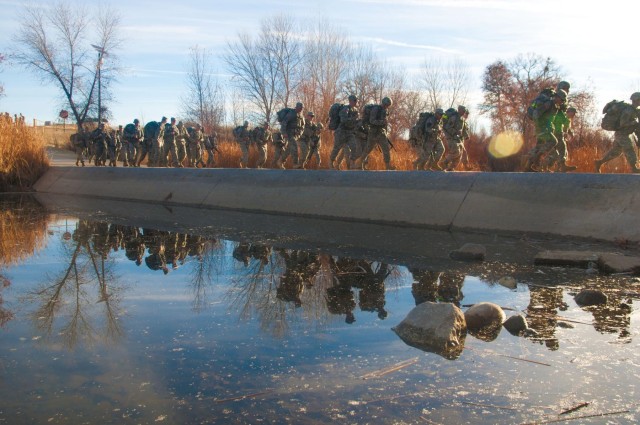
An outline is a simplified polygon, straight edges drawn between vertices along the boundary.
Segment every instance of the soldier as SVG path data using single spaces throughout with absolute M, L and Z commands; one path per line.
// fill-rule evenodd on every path
M 200 124 L 195 124 L 195 128 L 189 130 L 192 131 L 187 131 L 188 143 L 188 152 L 189 166 L 196 168 L 200 165 L 204 168 L 206 165 L 203 160 L 202 156 L 202 146 L 204 142 L 204 135 L 201 128 Z
M 623 154 L 625 155 L 626 159 L 630 166 L 633 173 L 640 173 L 640 169 L 637 165 L 637 155 L 635 147 L 638 143 L 638 135 L 640 132 L 639 112 L 640 102 L 640 92 L 634 92 L 630 97 L 631 105 L 625 103 L 620 105 L 619 120 L 619 124 L 614 133 L 613 147 L 605 154 L 603 158 L 595 161 L 595 172 L 600 173 L 601 166 L 607 162 L 612 160 Z
M 178 163 L 180 167 L 183 167 L 184 162 L 187 156 L 187 148 L 188 134 L 187 129 L 184 125 L 182 121 L 179 121 L 177 125 L 178 132 L 176 138 L 176 147 L 178 155 Z
M 272 168 L 280 168 L 284 169 L 283 159 L 287 151 L 287 143 L 280 131 L 276 131 L 273 135 L 274 155 L 272 164 Z
M 266 121 L 262 127 L 255 127 L 253 131 L 253 139 L 256 145 L 258 153 L 258 158 L 256 163 L 256 167 L 260 169 L 264 168 L 267 160 L 267 151 L 269 143 L 273 143 L 273 139 L 269 124 Z
M 81 163 L 83 167 L 85 166 L 84 157 L 87 147 L 87 141 L 88 135 L 82 126 L 80 126 L 78 133 L 74 134 L 70 136 L 70 140 L 73 145 L 75 149 L 76 155 L 76 167 Z
M 321 164 L 321 159 L 319 151 L 321 146 L 321 133 L 324 128 L 323 124 L 319 122 L 313 122 L 314 118 L 313 112 L 309 112 L 310 125 L 307 128 L 307 123 L 305 123 L 305 133 L 303 133 L 303 138 L 307 132 L 305 143 L 306 143 L 306 154 L 303 154 L 304 161 L 303 162 L 303 169 L 307 166 L 312 157 L 316 158 L 317 167 L 319 168 Z
M 554 119 L 554 134 L 558 142 L 555 149 L 550 152 L 547 158 L 546 167 L 547 170 L 551 171 L 555 168 L 559 172 L 575 171 L 578 167 L 565 164 L 568 156 L 567 149 L 567 138 L 573 134 L 571 128 L 571 121 L 576 113 L 576 109 L 573 107 L 568 107 L 565 112 L 564 108 L 560 108 Z
M 122 126 L 119 126 L 119 129 L 110 131 L 109 137 L 107 140 L 108 154 L 109 162 L 109 166 L 115 167 L 117 164 L 118 155 L 121 148 L 121 141 L 120 139 L 121 135 L 121 131 Z
M 242 153 L 240 161 L 240 168 L 244 168 L 248 167 L 249 156 L 249 152 L 251 141 L 251 134 L 248 128 L 249 126 L 249 121 L 244 121 L 243 125 L 237 127 L 233 130 L 233 134 L 240 147 Z
M 361 162 L 364 163 L 375 147 L 379 146 L 382 152 L 386 170 L 393 170 L 396 168 L 391 165 L 390 150 L 391 145 L 387 135 L 388 119 L 387 121 L 388 110 L 392 105 L 392 100 L 388 97 L 384 97 L 379 105 L 375 105 L 370 112 L 369 123 L 369 128 L 367 140 L 367 146 L 361 156 Z
M 281 122 L 281 133 L 286 140 L 288 149 L 285 151 L 283 156 L 280 160 L 279 166 L 282 166 L 290 154 L 292 160 L 292 168 L 297 169 L 303 167 L 299 160 L 299 156 L 298 141 L 304 129 L 305 121 L 302 113 L 304 106 L 300 101 L 296 105 L 295 109 L 290 109 Z
M 166 123 L 164 127 L 164 133 L 163 137 L 164 141 L 164 152 L 161 157 L 163 166 L 168 166 L 169 158 L 171 156 L 172 165 L 177 168 L 182 166 L 179 161 L 178 149 L 177 148 L 178 139 L 180 136 L 180 130 L 177 126 L 176 119 L 172 116 L 170 123 Z
M 164 149 L 163 135 L 164 131 L 164 126 L 167 121 L 167 118 L 163 116 L 160 122 L 152 121 L 146 124 L 144 130 L 144 140 L 136 161 L 138 168 L 147 155 L 149 155 L 147 166 L 152 167 L 159 166 L 161 155 Z
M 106 132 L 104 123 L 99 123 L 98 127 L 91 133 L 91 139 L 94 144 L 95 148 L 95 166 L 104 166 L 106 162 L 107 149 L 108 141 L 110 138 L 109 134 Z
M 348 96 L 348 105 L 343 106 L 339 112 L 340 121 L 338 127 L 334 132 L 334 145 L 330 156 L 329 169 L 337 169 L 336 159 L 340 151 L 343 150 L 343 156 L 349 159 L 348 169 L 356 169 L 356 162 L 360 156 L 361 152 L 358 145 L 355 132 L 358 121 L 359 115 L 357 107 L 358 99 L 355 95 Z
M 464 150 L 464 143 L 466 120 L 465 116 L 468 111 L 465 106 L 459 105 L 456 111 L 452 108 L 446 111 L 442 118 L 443 124 L 442 123 L 443 132 L 447 141 L 447 154 L 442 167 L 447 171 L 453 171 L 459 164 L 463 158 Z
M 437 108 L 435 112 L 426 118 L 423 131 L 423 139 L 417 141 L 417 148 L 418 158 L 414 161 L 414 165 L 417 170 L 443 170 L 438 165 L 444 153 L 444 146 L 442 140 L 442 119 L 444 112 L 441 108 Z
M 215 167 L 216 163 L 214 154 L 217 149 L 217 132 L 212 131 L 210 135 L 204 138 L 204 146 L 207 153 L 207 160 L 206 167 L 210 168 Z
M 123 166 L 136 166 L 135 159 L 140 148 L 140 144 L 143 139 L 143 132 L 138 119 L 136 118 L 132 123 L 125 125 L 123 133 Z
M 558 143 L 554 133 L 554 127 L 555 117 L 562 105 L 567 99 L 567 93 L 563 90 L 559 88 L 549 100 L 537 106 L 540 110 L 539 116 L 536 117 L 535 121 L 537 140 L 537 144 L 530 152 L 525 167 L 525 171 L 539 171 L 540 163 L 543 157 L 555 149 Z

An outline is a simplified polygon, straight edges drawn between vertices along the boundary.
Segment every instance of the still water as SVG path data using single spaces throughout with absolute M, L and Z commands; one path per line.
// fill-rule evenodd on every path
M 445 424 L 548 423 L 559 420 L 575 423 L 636 424 L 640 418 L 639 396 L 640 360 L 637 302 L 640 295 L 640 282 L 632 276 L 599 276 L 581 270 L 497 264 L 442 270 L 386 263 L 375 258 L 349 258 L 324 250 L 271 246 L 248 235 L 239 241 L 219 239 L 209 232 L 202 236 L 69 215 L 51 214 L 32 199 L 0 197 L 2 208 L 0 215 L 0 424 L 91 424 L 336 423 L 353 424 L 429 423 Z M 391 329 L 422 301 L 451 302 L 465 310 L 471 304 L 487 300 L 501 305 L 508 315 L 523 313 L 536 335 L 517 337 L 503 330 L 489 342 L 468 334 L 462 354 L 455 361 L 405 345 Z M 572 298 L 581 287 L 601 287 L 610 298 L 606 308 L 579 308 Z M 500 285 L 498 277 L 517 276 L 515 289 Z

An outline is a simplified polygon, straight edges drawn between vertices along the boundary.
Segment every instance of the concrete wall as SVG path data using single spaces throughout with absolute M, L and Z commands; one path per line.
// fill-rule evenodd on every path
M 34 187 L 38 192 L 108 199 L 127 200 L 203 208 L 215 208 L 407 226 L 416 226 L 450 230 L 484 230 L 526 233 L 540 233 L 609 240 L 623 239 L 640 242 L 640 176 L 622 175 L 518 173 L 347 172 L 339 171 L 229 169 L 199 169 L 64 167 L 53 167 Z

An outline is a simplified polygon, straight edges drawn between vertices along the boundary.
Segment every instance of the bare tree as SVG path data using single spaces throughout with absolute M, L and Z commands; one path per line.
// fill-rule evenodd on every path
M 381 62 L 370 46 L 360 45 L 356 45 L 351 48 L 351 53 L 348 57 L 348 70 L 345 83 L 343 89 L 343 93 L 347 96 L 352 94 L 357 96 L 362 105 L 373 102 L 379 101 L 378 95 L 379 91 L 376 85 L 380 83 L 376 79 L 376 75 L 382 74 L 382 66 Z
M 452 59 L 451 61 L 444 63 L 439 59 L 435 58 L 426 58 L 423 67 L 423 83 L 427 96 L 427 101 L 430 109 L 434 110 L 440 108 L 446 109 L 458 104 L 462 104 L 466 103 L 470 84 L 470 74 L 468 65 L 460 59 Z
M 255 120 L 271 122 L 277 104 L 288 106 L 290 96 L 300 84 L 301 70 L 300 65 L 304 57 L 301 42 L 295 32 L 292 19 L 284 16 L 277 16 L 263 21 L 260 34 L 256 40 L 246 33 L 239 34 L 238 41 L 229 43 L 224 59 L 232 76 L 232 80 L 257 110 Z
M 195 46 L 190 49 L 190 65 L 187 76 L 187 94 L 181 99 L 183 112 L 186 119 L 201 123 L 207 133 L 212 131 L 220 126 L 224 119 L 224 98 L 221 87 L 211 74 L 211 63 L 209 51 Z
M 118 34 L 120 26 L 120 15 L 111 8 L 99 7 L 93 16 L 82 4 L 72 5 L 66 2 L 60 2 L 46 9 L 34 5 L 25 7 L 21 17 L 20 28 L 15 38 L 16 46 L 13 56 L 15 62 L 32 71 L 42 79 L 43 83 L 53 83 L 61 90 L 64 100 L 80 127 L 92 112 L 99 116 L 102 111 L 97 111 L 97 91 L 101 90 L 105 105 L 111 100 L 109 88 L 113 82 L 118 70 L 116 53 L 122 42 Z
M 0 72 L 2 72 L 2 64 L 6 59 L 6 58 L 1 52 L 0 55 Z M 4 86 L 0 81 L 0 98 L 1 98 L 5 95 L 4 92 Z

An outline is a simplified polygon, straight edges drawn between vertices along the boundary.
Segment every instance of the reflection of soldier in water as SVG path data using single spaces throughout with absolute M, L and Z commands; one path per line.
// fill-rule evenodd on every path
M 567 305 L 563 302 L 563 292 L 562 288 L 530 286 L 530 302 L 526 310 L 528 325 L 531 329 L 535 330 L 537 334 L 534 338 L 540 342 L 544 341 L 545 345 L 552 350 L 556 350 L 560 347 L 558 340 L 555 336 L 555 331 L 557 324 L 557 312 L 558 308 L 565 310 Z
M 356 306 L 354 294 L 349 285 L 342 283 L 335 279 L 334 286 L 327 289 L 327 308 L 330 313 L 338 315 L 345 314 L 345 322 L 350 324 L 356 321 L 353 312 Z
M 594 327 L 596 331 L 603 333 L 619 333 L 619 339 L 628 339 L 627 343 L 631 341 L 630 322 L 630 316 L 632 309 L 630 304 L 632 300 L 628 300 L 624 304 L 617 293 L 613 292 L 607 294 L 608 298 L 607 305 L 586 307 L 584 308 L 592 313 L 594 320 Z
M 144 241 L 140 232 L 138 228 L 134 227 L 129 227 L 125 229 L 123 236 L 123 241 L 125 253 L 126 257 L 130 260 L 135 262 L 138 267 L 142 263 L 142 259 L 146 248 Z
M 168 232 L 159 231 L 145 228 L 143 231 L 145 244 L 148 248 L 149 255 L 145 259 L 146 265 L 152 270 L 162 270 L 164 274 L 168 274 L 169 270 L 167 265 L 165 241 L 168 235 Z
M 233 258 L 238 261 L 243 263 L 246 268 L 249 264 L 249 261 L 251 257 L 250 248 L 250 244 L 240 242 L 234 249 L 232 253 Z
M 378 316 L 382 320 L 386 318 L 388 313 L 384 308 L 386 302 L 385 297 L 385 286 L 384 282 L 390 273 L 389 266 L 384 263 L 380 263 L 376 271 L 373 270 L 373 263 L 365 261 L 361 261 L 360 266 L 362 270 L 359 281 L 359 306 L 362 311 L 377 312 Z
M 412 285 L 412 294 L 414 297 L 416 305 L 426 302 L 450 302 L 458 306 L 463 297 L 462 288 L 464 280 L 464 275 L 456 273 L 444 272 L 438 272 L 409 268 L 410 272 L 413 274 L 415 282 Z
M 169 264 L 171 264 L 173 270 L 177 269 L 179 265 L 185 264 L 183 263 L 187 255 L 186 244 L 186 235 L 181 234 L 173 232 L 167 232 L 167 236 L 165 244 L 165 255 L 167 260 Z
M 293 302 L 296 307 L 300 307 L 302 303 L 300 298 L 305 286 L 310 288 L 313 284 L 312 280 L 320 269 L 317 254 L 295 250 L 288 251 L 280 248 L 278 252 L 285 261 L 285 272 L 281 277 L 280 282 L 277 288 L 277 298 L 286 302 Z

